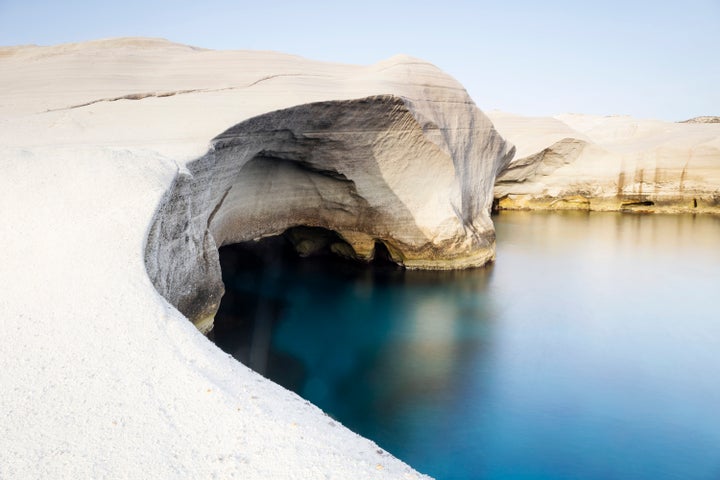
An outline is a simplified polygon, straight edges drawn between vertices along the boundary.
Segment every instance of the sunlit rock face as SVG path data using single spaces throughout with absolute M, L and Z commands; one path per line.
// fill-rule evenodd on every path
M 552 118 L 531 118 L 495 112 L 490 116 L 500 132 L 517 146 L 517 156 L 498 177 L 495 189 L 496 207 L 500 209 L 554 209 L 628 211 L 682 213 L 720 213 L 720 124 L 709 121 L 696 121 L 677 123 L 635 119 L 630 117 L 603 117 L 584 115 L 564 115 Z
M 0 478 L 78 478 L 92 471 L 124 472 L 131 478 L 424 478 L 409 467 L 328 418 L 316 408 L 227 357 L 187 322 L 187 317 L 202 323 L 213 311 L 221 293 L 216 247 L 225 243 L 269 235 L 300 223 L 291 232 L 297 249 L 308 254 L 318 247 L 320 226 L 337 233 L 326 236 L 340 253 L 367 259 L 375 247 L 410 267 L 448 268 L 482 263 L 492 256 L 493 231 L 487 215 L 496 173 L 509 159 L 510 149 L 459 83 L 428 62 L 402 55 L 368 66 L 319 62 L 274 52 L 212 51 L 155 39 L 129 38 L 52 46 L 0 47 L 0 281 L 9 287 L 0 305 L 8 354 L 0 357 L 0 411 L 0 430 L 5 441 L 0 452 Z
M 242 122 L 214 138 L 207 155 L 187 164 L 187 171 L 179 173 L 159 209 L 147 243 L 146 261 L 151 278 L 160 292 L 202 330 L 209 330 L 223 290 L 216 249 L 223 245 L 277 235 L 296 226 L 320 227 L 337 233 L 344 242 L 337 243 L 337 254 L 367 261 L 374 257 L 376 244 L 382 243 L 394 261 L 409 268 L 450 269 L 483 265 L 494 257 L 494 231 L 488 215 L 495 170 L 507 164 L 513 151 L 492 129 L 480 132 L 458 128 L 455 133 L 464 149 L 458 152 L 443 139 L 449 128 L 445 112 L 419 111 L 413 101 L 393 95 L 381 95 L 352 100 L 317 102 L 275 111 Z M 309 238 L 298 243 L 300 254 L 313 247 Z

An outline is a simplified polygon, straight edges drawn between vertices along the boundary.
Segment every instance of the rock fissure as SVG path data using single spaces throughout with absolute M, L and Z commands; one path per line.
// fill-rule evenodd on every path
M 281 74 L 269 75 L 256 80 L 247 85 L 231 86 L 219 88 L 186 89 L 160 92 L 146 92 L 126 94 L 114 97 L 102 98 L 71 106 L 46 110 L 45 113 L 76 109 L 85 107 L 100 103 L 106 103 L 124 100 L 132 100 L 130 101 L 143 100 L 149 98 L 162 98 L 195 93 L 209 93 L 250 88 L 266 81 L 277 78 L 288 77 L 321 77 L 324 75 L 314 75 L 298 73 L 296 74 Z
M 228 90 L 233 87 L 228 88 L 208 90 L 202 89 L 192 89 L 161 92 L 153 92 L 135 93 L 107 98 L 102 98 L 71 106 L 46 110 L 45 113 L 77 109 L 82 108 L 100 103 L 107 103 L 125 100 L 142 100 L 148 98 L 162 98 L 185 94 L 193 93 Z

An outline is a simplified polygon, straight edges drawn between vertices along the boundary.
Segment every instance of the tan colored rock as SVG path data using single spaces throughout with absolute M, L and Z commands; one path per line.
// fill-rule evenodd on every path
M 698 116 L 700 117 L 696 117 L 680 122 L 681 123 L 720 123 L 720 116 Z
M 493 112 L 490 116 L 500 133 L 516 145 L 518 155 L 498 177 L 495 189 L 496 206 L 501 209 L 566 209 L 682 213 L 720 213 L 720 125 L 711 123 L 673 123 L 649 120 L 640 120 L 625 116 L 605 117 L 582 115 L 563 115 L 552 118 L 536 118 Z
M 206 325 L 218 307 L 223 290 L 217 257 L 218 246 L 280 234 L 297 226 L 321 227 L 336 232 L 352 249 L 335 246 L 343 255 L 365 260 L 373 258 L 376 241 L 384 244 L 394 261 L 409 268 L 450 269 L 480 266 L 494 258 L 494 231 L 488 215 L 495 172 L 512 157 L 511 149 L 459 87 L 444 88 L 389 82 L 400 72 L 417 69 L 421 81 L 448 82 L 434 67 L 400 58 L 384 65 L 374 77 L 366 77 L 367 84 L 391 93 L 349 100 L 334 100 L 302 104 L 252 117 L 216 136 L 207 154 L 185 164 L 158 210 L 145 251 L 149 275 L 160 292 L 194 322 Z M 342 92 L 347 79 L 337 76 L 334 88 Z M 304 254 L 314 249 L 307 241 L 297 245 Z M 328 82 L 325 96 L 334 96 Z

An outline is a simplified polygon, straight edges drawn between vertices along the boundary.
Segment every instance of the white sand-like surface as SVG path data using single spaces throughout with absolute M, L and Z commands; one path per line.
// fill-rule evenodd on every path
M 163 194 L 184 163 L 206 152 L 210 138 L 242 120 L 275 109 L 318 100 L 353 98 L 395 91 L 397 83 L 421 97 L 427 89 L 436 97 L 455 96 L 462 87 L 427 63 L 403 57 L 369 67 L 330 65 L 272 52 L 213 52 L 150 39 L 119 39 L 53 47 L 0 47 L 0 327 L 3 343 L 0 359 L 0 478 L 235 478 L 278 479 L 421 478 L 419 473 L 342 426 L 294 394 L 257 375 L 215 347 L 157 293 L 147 275 L 143 257 L 148 229 Z

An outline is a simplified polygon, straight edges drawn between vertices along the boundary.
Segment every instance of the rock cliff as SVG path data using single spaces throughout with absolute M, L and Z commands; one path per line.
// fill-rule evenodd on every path
M 709 122 L 674 123 L 619 116 L 603 117 L 584 115 L 563 115 L 552 118 L 535 118 L 492 112 L 490 116 L 501 134 L 517 145 L 516 157 L 498 177 L 495 189 L 496 208 L 505 209 L 636 211 L 678 213 L 720 213 L 720 124 Z
M 368 67 L 322 63 L 272 52 L 216 52 L 150 39 L 117 39 L 48 47 L 9 47 L 0 49 L 0 255 L 2 291 L 0 310 L 7 351 L 0 359 L 0 424 L 5 446 L 0 453 L 0 478 L 42 478 L 104 476 L 119 472 L 131 478 L 420 478 L 411 468 L 324 416 L 321 411 L 227 357 L 187 322 L 187 316 L 206 329 L 222 293 L 217 258 L 218 245 L 277 234 L 292 226 L 322 227 L 337 232 L 351 248 L 341 253 L 368 260 L 379 241 L 396 261 L 412 268 L 456 268 L 482 264 L 493 257 L 494 233 L 488 214 L 495 175 L 510 159 L 513 151 L 457 82 L 427 62 L 401 55 Z
M 488 180 L 510 158 L 503 140 L 490 137 L 493 145 L 483 147 L 485 137 L 464 140 L 473 148 L 473 143 L 490 150 L 487 160 L 451 156 L 450 146 L 430 139 L 441 139 L 442 119 L 424 117 L 422 126 L 413 112 L 418 110 L 412 102 L 390 94 L 354 100 L 317 102 L 271 112 L 240 123 L 215 138 L 207 155 L 186 164 L 187 171 L 178 174 L 159 210 L 147 244 L 146 259 L 150 276 L 160 292 L 204 330 L 208 328 L 223 292 L 217 254 L 218 246 L 276 235 L 296 226 L 322 227 L 336 232 L 353 250 L 345 254 L 364 260 L 372 259 L 377 241 L 383 243 L 394 261 L 411 268 L 451 269 L 482 265 L 494 257 L 494 234 L 488 215 L 490 203 Z
M 296 226 L 321 227 L 336 232 L 353 249 L 345 254 L 363 260 L 372 259 L 377 242 L 383 243 L 394 261 L 409 268 L 452 269 L 483 265 L 494 257 L 494 230 L 489 217 L 495 173 L 509 162 L 514 150 L 495 131 L 491 124 L 459 87 L 441 90 L 424 82 L 419 90 L 409 79 L 407 84 L 389 84 L 384 87 L 389 93 L 347 100 L 335 100 L 305 103 L 254 116 L 214 137 L 206 154 L 185 164 L 163 199 L 150 231 L 145 257 L 149 275 L 159 292 L 204 331 L 209 329 L 223 291 L 216 249 L 222 245 L 276 235 Z M 428 71 L 431 66 L 399 57 L 384 64 L 374 79 L 394 79 L 398 70 L 408 75 L 411 70 Z M 347 81 L 341 77 L 333 81 L 341 86 Z

